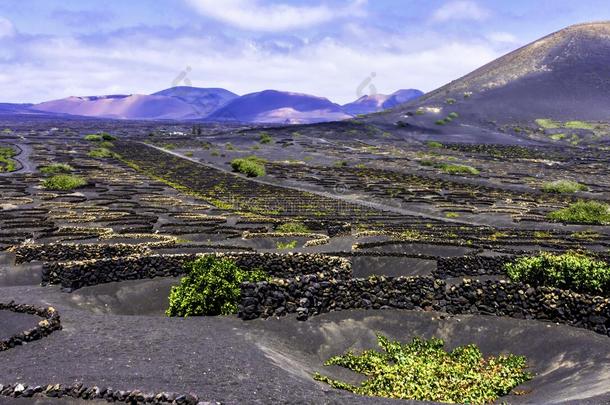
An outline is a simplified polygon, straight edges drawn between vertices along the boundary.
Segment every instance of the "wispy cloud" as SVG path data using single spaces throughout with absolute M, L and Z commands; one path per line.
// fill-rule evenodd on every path
M 109 11 L 93 10 L 71 10 L 63 8 L 59 8 L 50 13 L 50 17 L 61 21 L 69 26 L 99 26 L 111 20 L 113 16 L 113 13 Z
M 12 22 L 9 20 L 5 18 L 0 16 L 0 39 L 14 36 L 16 32 L 15 28 Z
M 287 4 L 263 4 L 257 0 L 224 0 L 220 2 L 216 0 L 185 0 L 198 12 L 203 15 L 242 29 L 255 31 L 278 32 L 292 29 L 305 28 L 329 22 L 338 18 L 363 15 L 363 10 L 366 0 L 352 0 L 341 6 L 330 7 L 324 4 L 309 6 L 296 6 Z
M 467 0 L 456 0 L 454 1 L 449 1 L 434 12 L 431 18 L 432 22 L 444 22 L 452 20 L 475 20 L 479 21 L 487 18 L 490 16 L 490 12 L 476 3 L 475 1 Z

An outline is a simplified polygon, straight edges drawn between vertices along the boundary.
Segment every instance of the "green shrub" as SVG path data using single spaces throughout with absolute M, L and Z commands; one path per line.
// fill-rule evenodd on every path
M 559 180 L 551 182 L 547 182 L 542 185 L 542 191 L 549 193 L 573 193 L 579 191 L 585 191 L 589 189 L 586 186 L 574 181 L 568 180 Z
M 565 128 L 576 129 L 590 130 L 594 130 L 595 126 L 592 124 L 587 122 L 581 121 L 570 121 L 565 123 Z
M 87 181 L 83 178 L 79 176 L 72 175 L 66 174 L 57 174 L 43 181 L 43 187 L 50 190 L 62 190 L 66 191 L 81 187 L 87 184 Z
M 11 172 L 16 170 L 16 166 L 15 161 L 11 159 L 16 155 L 16 151 L 10 147 L 0 147 L 0 172 Z
M 567 223 L 602 225 L 610 224 L 610 205 L 595 201 L 578 201 L 565 208 L 548 213 L 548 218 L 552 220 Z
M 606 263 L 578 252 L 569 252 L 559 255 L 547 252 L 541 252 L 538 256 L 522 257 L 511 263 L 506 263 L 505 268 L 510 279 L 517 282 L 521 282 L 536 286 L 547 286 L 572 290 L 577 292 L 608 296 L 610 292 L 610 266 Z
M 234 171 L 244 174 L 249 177 L 257 177 L 264 176 L 266 173 L 264 164 L 262 160 L 253 156 L 245 158 L 236 158 L 231 161 L 231 165 Z
M 259 142 L 262 144 L 268 144 L 272 142 L 273 140 L 273 139 L 268 133 L 264 132 L 263 131 L 260 135 Z
M 245 282 L 255 282 L 267 280 L 268 276 L 259 269 L 247 271 L 240 268 L 231 260 L 210 255 L 202 257 L 186 265 L 187 275 L 181 279 L 180 284 L 171 288 L 169 299 L 170 306 L 165 313 L 169 316 L 176 316 L 229 315 L 237 312 L 241 292 L 240 285 Z
M 439 142 L 435 141 L 429 141 L 425 144 L 430 148 L 443 148 L 443 144 Z
M 341 160 L 333 163 L 333 166 L 339 168 L 343 167 L 347 167 L 348 165 L 347 161 L 343 160 Z
M 460 115 L 456 112 L 450 112 L 452 113 L 448 114 L 448 117 L 452 119 L 452 120 L 458 118 L 459 116 Z
M 84 137 L 85 140 L 91 142 L 100 142 L 104 139 L 103 138 L 101 135 L 97 134 L 89 134 Z
M 446 104 L 451 105 L 455 104 L 457 100 L 453 98 L 448 98 L 445 100 Z
M 409 344 L 402 344 L 378 334 L 377 339 L 382 351 L 368 350 L 358 355 L 348 351 L 345 355 L 332 357 L 324 364 L 344 367 L 367 377 L 360 385 L 354 385 L 329 378 L 318 373 L 314 374 L 314 379 L 327 383 L 333 387 L 364 395 L 411 400 L 455 403 L 484 404 L 493 402 L 499 397 L 507 394 L 518 385 L 532 378 L 531 374 L 526 371 L 526 360 L 524 356 L 506 355 L 484 358 L 479 348 L 474 345 L 459 346 L 450 352 L 444 351 L 444 342 L 440 339 L 434 338 L 427 340 L 415 337 Z
M 90 151 L 87 155 L 92 158 L 109 158 L 117 156 L 113 153 L 113 152 L 106 148 L 101 147 L 103 148 L 96 148 Z
M 54 163 L 56 164 L 52 164 L 45 166 L 40 167 L 40 172 L 46 174 L 50 174 L 69 173 L 75 170 L 74 169 L 73 167 L 67 164 L 59 163 Z
M 477 169 L 467 165 L 449 164 L 445 163 L 441 163 L 434 166 L 440 169 L 446 173 L 453 175 L 464 174 L 477 175 L 481 172 Z
M 304 224 L 300 222 L 287 222 L 289 223 L 285 223 L 278 226 L 275 231 L 279 233 L 311 233 L 311 230 Z
M 276 242 L 276 249 L 281 250 L 294 249 L 297 247 L 297 243 L 299 243 L 295 240 L 287 242 L 279 242 L 281 241 Z
M 105 141 L 113 141 L 117 139 L 116 137 L 111 135 L 107 133 L 101 133 L 102 139 Z
M 544 129 L 557 129 L 561 127 L 561 123 L 558 122 L 551 119 L 536 119 L 535 121 L 538 126 Z
M 434 122 L 436 123 L 434 124 L 438 125 L 443 126 L 447 124 L 449 122 L 451 122 L 444 119 L 440 119 Z

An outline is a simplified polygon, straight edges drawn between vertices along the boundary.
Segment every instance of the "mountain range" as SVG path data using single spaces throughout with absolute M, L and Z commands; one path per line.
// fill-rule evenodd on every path
M 378 105 L 361 99 L 344 106 L 333 103 L 325 98 L 299 93 L 271 90 L 252 93 L 241 96 L 221 88 L 201 88 L 185 86 L 177 86 L 148 95 L 137 94 L 127 95 L 110 95 L 78 97 L 74 96 L 35 104 L 18 104 L 0 103 L 0 114 L 56 114 L 129 120 L 203 120 L 224 122 L 302 124 L 350 119 L 355 115 L 381 111 L 424 94 L 416 90 L 400 90 L 388 96 L 379 96 L 381 101 Z

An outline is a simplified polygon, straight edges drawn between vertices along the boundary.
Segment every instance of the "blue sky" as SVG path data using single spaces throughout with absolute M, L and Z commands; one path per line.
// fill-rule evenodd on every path
M 390 93 L 401 88 L 416 88 L 429 91 L 535 39 L 575 23 L 610 19 L 610 8 L 605 0 L 435 0 L 141 0 L 3 0 L 0 4 L 0 85 L 2 102 L 34 102 L 76 95 L 151 93 L 171 86 L 181 72 L 190 67 L 188 78 L 195 87 L 223 87 L 240 94 L 271 88 L 315 94 L 342 103 L 356 99 L 358 85 L 374 71 L 374 86 L 381 93 Z

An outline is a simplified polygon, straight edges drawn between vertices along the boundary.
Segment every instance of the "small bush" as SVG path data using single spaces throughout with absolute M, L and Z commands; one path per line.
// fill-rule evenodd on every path
M 40 172 L 46 174 L 50 174 L 69 173 L 75 170 L 74 169 L 73 167 L 67 164 L 59 163 L 55 163 L 57 164 L 51 164 L 40 168 Z
M 295 240 L 288 242 L 282 242 L 278 241 L 276 244 L 276 249 L 281 250 L 295 249 L 297 247 L 297 243 L 299 243 Z
M 449 122 L 451 122 L 444 119 L 440 119 L 434 122 L 436 123 L 434 124 L 438 125 L 443 126 L 447 124 Z
M 595 126 L 594 125 L 587 122 L 581 121 L 570 121 L 565 123 L 565 128 L 576 129 L 590 130 L 594 130 Z
M 443 148 L 443 144 L 439 142 L 435 141 L 429 141 L 425 144 L 430 148 Z
M 552 220 L 567 223 L 602 225 L 610 224 L 610 206 L 601 202 L 593 201 L 578 201 L 565 208 L 549 213 L 548 218 Z
M 460 115 L 456 112 L 450 112 L 452 113 L 448 114 L 448 117 L 452 119 L 452 120 L 458 118 L 459 116 Z
M 94 158 L 109 158 L 117 156 L 113 153 L 113 152 L 106 148 L 98 148 L 91 150 L 88 154 L 89 157 Z
M 366 350 L 359 355 L 349 352 L 341 356 L 334 356 L 324 363 L 326 366 L 337 365 L 364 375 L 366 379 L 359 385 L 354 385 L 329 378 L 318 373 L 314 374 L 314 379 L 324 382 L 335 388 L 346 390 L 362 395 L 414 400 L 453 403 L 484 404 L 493 402 L 499 397 L 507 394 L 518 385 L 532 378 L 531 374 L 526 371 L 526 360 L 524 356 L 506 355 L 484 358 L 476 345 L 459 346 L 450 352 L 444 351 L 444 341 L 434 338 L 427 340 L 415 337 L 409 344 L 392 341 L 378 333 L 377 338 L 382 351 Z
M 87 184 L 87 181 L 83 178 L 78 176 L 66 174 L 57 174 L 43 181 L 43 187 L 50 190 L 63 190 L 65 191 L 75 189 L 83 186 Z
M 311 233 L 311 231 L 305 224 L 298 222 L 287 222 L 289 223 L 285 223 L 278 226 L 275 231 L 281 233 Z
M 273 139 L 268 133 L 264 132 L 263 131 L 260 135 L 259 142 L 262 144 L 268 144 L 272 142 L 273 140 Z
M 343 167 L 347 167 L 348 165 L 347 161 L 341 160 L 333 163 L 333 166 L 339 168 Z
M 505 268 L 510 279 L 517 282 L 521 282 L 536 286 L 547 286 L 572 290 L 577 292 L 607 296 L 610 295 L 610 266 L 604 262 L 576 252 L 570 252 L 559 255 L 547 252 L 542 252 L 537 256 L 519 258 L 514 262 L 505 264 Z
M 481 172 L 477 169 L 467 165 L 462 165 L 442 163 L 435 166 L 440 169 L 446 173 L 453 175 L 464 174 L 477 175 Z
M 445 101 L 446 104 L 451 105 L 455 104 L 457 101 L 456 99 L 452 98 L 447 98 Z
M 240 173 L 244 174 L 249 177 L 258 177 L 266 175 L 265 167 L 261 159 L 254 157 L 249 157 L 247 158 L 238 158 L 231 161 L 231 165 L 234 171 Z
M 233 314 L 237 312 L 241 292 L 240 285 L 244 282 L 255 282 L 267 280 L 268 276 L 261 270 L 246 271 L 240 268 L 231 260 L 212 256 L 204 256 L 186 265 L 188 273 L 181 280 L 179 285 L 171 288 L 169 299 L 170 305 L 166 312 L 167 316 L 198 316 L 205 315 L 212 316 Z
M 544 129 L 557 129 L 561 127 L 560 123 L 551 119 L 536 119 L 535 121 L 538 126 Z
M 574 193 L 578 191 L 585 191 L 589 189 L 586 186 L 574 181 L 568 180 L 557 180 L 559 181 L 548 182 L 543 184 L 542 189 L 544 192 L 551 193 Z
M 117 139 L 116 137 L 111 135 L 107 133 L 101 133 L 102 139 L 105 141 L 113 141 Z
M 100 135 L 96 134 L 89 134 L 84 137 L 85 140 L 91 142 L 101 142 L 103 139 L 104 138 Z

